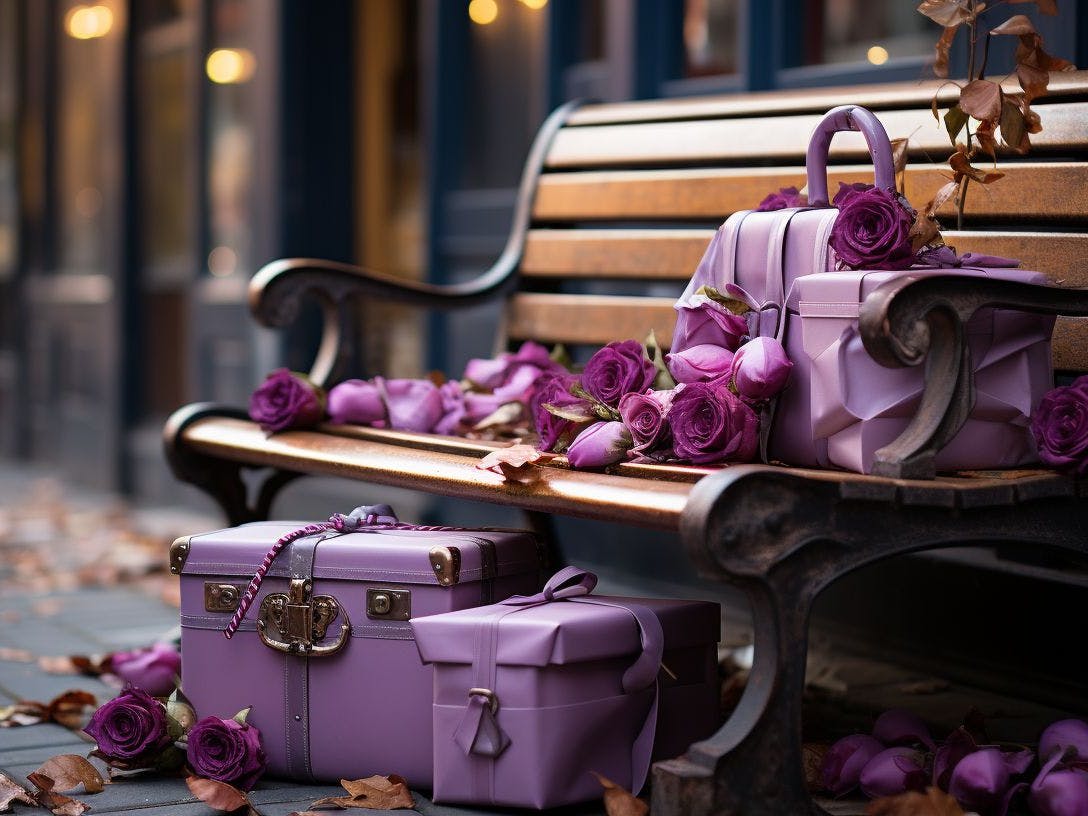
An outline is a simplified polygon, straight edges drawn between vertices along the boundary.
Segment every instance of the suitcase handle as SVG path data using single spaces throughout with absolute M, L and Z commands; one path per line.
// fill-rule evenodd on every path
M 874 166 L 876 188 L 895 189 L 894 164 L 890 141 L 884 127 L 874 114 L 866 108 L 854 105 L 842 105 L 827 112 L 814 131 L 807 150 L 806 163 L 809 202 L 815 206 L 827 206 L 829 201 L 827 185 L 827 161 L 832 136 L 839 131 L 860 131 L 865 137 Z

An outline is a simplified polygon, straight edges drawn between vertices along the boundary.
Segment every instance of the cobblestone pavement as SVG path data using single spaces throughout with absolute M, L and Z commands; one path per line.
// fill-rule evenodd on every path
M 85 689 L 102 701 L 118 692 L 95 677 L 46 673 L 39 665 L 38 657 L 101 653 L 140 646 L 177 634 L 176 581 L 164 570 L 166 549 L 176 535 L 219 526 L 220 520 L 161 508 L 129 510 L 118 497 L 70 489 L 46 477 L 0 463 L 0 707 L 25 699 L 47 702 L 67 689 Z M 90 805 L 93 814 L 137 813 L 143 816 L 206 816 L 216 812 L 192 798 L 182 779 L 137 777 L 113 782 L 101 794 L 71 794 Z M 0 729 L 0 770 L 20 783 L 51 756 L 67 753 L 84 754 L 93 747 L 77 733 L 54 723 Z M 316 798 L 344 794 L 339 786 L 300 784 L 265 778 L 249 796 L 261 816 L 282 816 L 308 807 Z M 418 792 L 416 811 L 362 811 L 368 813 L 418 813 L 427 816 L 471 816 L 495 812 L 437 806 Z M 598 814 L 602 811 L 597 805 L 559 811 L 567 816 Z M 48 812 L 15 803 L 15 814 Z

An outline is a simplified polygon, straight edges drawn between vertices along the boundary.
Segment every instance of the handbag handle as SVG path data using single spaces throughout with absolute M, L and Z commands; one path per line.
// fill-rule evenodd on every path
M 806 161 L 809 200 L 812 205 L 827 205 L 829 201 L 827 185 L 827 163 L 830 144 L 834 133 L 841 131 L 860 131 L 865 137 L 874 166 L 876 188 L 895 189 L 894 164 L 890 141 L 884 127 L 874 114 L 864 107 L 853 105 L 844 105 L 832 109 L 826 113 L 814 131 L 807 150 Z

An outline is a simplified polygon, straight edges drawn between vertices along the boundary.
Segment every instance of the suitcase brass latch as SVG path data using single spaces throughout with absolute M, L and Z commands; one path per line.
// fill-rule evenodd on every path
M 267 646 L 278 651 L 312 657 L 328 656 L 337 652 L 346 644 L 350 631 L 350 626 L 345 620 L 342 624 L 334 642 L 322 645 L 330 625 L 341 613 L 340 604 L 330 595 L 311 596 L 312 584 L 309 579 L 291 579 L 288 594 L 278 593 L 266 595 L 261 604 L 257 624 L 257 631 L 262 642 Z

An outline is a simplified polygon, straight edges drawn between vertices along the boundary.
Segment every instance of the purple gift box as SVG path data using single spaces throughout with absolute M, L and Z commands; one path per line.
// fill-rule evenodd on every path
M 720 605 L 702 601 L 626 598 L 589 595 L 597 579 L 591 574 L 570 566 L 553 577 L 540 595 L 411 621 L 421 657 L 435 667 L 434 704 L 434 799 L 438 802 L 547 808 L 601 797 L 601 788 L 592 771 L 636 792 L 642 787 L 652 760 L 681 754 L 690 743 L 709 736 L 717 727 L 719 698 L 716 651 L 720 628 Z
M 228 641 L 223 632 L 250 580 L 272 544 L 306 522 L 260 522 L 182 539 L 172 549 L 172 566 L 181 573 L 182 673 L 184 689 L 199 715 L 229 716 L 252 705 L 248 721 L 260 730 L 270 773 L 297 779 L 339 780 L 394 773 L 423 788 L 431 785 L 431 728 L 432 668 L 421 664 L 408 619 L 414 615 L 431 615 L 492 602 L 539 587 L 538 541 L 524 532 L 402 528 L 391 521 L 349 533 L 327 531 L 293 540 L 276 558 L 237 633 Z

